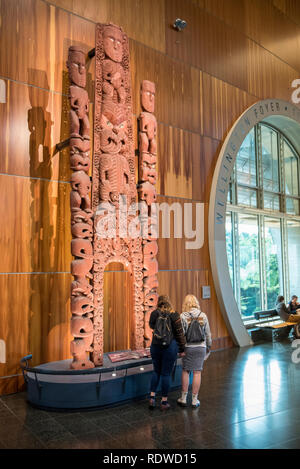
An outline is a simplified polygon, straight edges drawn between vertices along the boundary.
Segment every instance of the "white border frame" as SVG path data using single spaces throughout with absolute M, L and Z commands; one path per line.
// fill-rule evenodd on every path
M 209 207 L 209 248 L 212 273 L 217 296 L 222 314 L 231 336 L 235 344 L 239 346 L 247 346 L 252 344 L 251 339 L 243 323 L 234 295 L 230 278 L 226 248 L 226 238 L 225 231 L 227 196 L 229 188 L 230 176 L 233 170 L 238 151 L 244 139 L 251 129 L 257 124 L 274 116 L 280 116 L 280 121 L 284 124 L 293 121 L 299 124 L 299 139 L 300 137 L 300 109 L 291 103 L 282 100 L 272 99 L 266 99 L 258 102 L 251 106 L 243 113 L 230 130 L 222 146 L 215 169 L 211 189 Z M 281 132 L 289 137 L 288 131 L 285 127 Z

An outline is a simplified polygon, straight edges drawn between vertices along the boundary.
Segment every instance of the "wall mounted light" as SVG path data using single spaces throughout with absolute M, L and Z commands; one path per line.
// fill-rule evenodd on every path
M 176 29 L 178 31 L 182 31 L 187 25 L 186 21 L 179 18 L 178 18 L 174 21 L 173 28 Z

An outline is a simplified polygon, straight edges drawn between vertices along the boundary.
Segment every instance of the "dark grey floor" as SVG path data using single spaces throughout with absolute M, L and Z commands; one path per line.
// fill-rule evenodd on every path
M 213 353 L 205 364 L 200 393 L 201 406 L 197 409 L 188 408 L 183 409 L 176 405 L 177 391 L 170 394 L 171 409 L 163 414 L 159 409 L 149 411 L 146 400 L 122 405 L 114 408 L 87 412 L 65 413 L 47 412 L 35 409 L 26 403 L 26 393 L 22 393 L 0 397 L 0 448 L 86 448 L 105 449 L 128 448 L 162 449 L 231 448 L 300 448 L 300 364 L 293 363 L 292 358 L 293 351 L 300 362 L 300 342 L 299 353 L 293 348 L 290 339 L 283 342 L 269 343 L 241 349 L 236 348 Z

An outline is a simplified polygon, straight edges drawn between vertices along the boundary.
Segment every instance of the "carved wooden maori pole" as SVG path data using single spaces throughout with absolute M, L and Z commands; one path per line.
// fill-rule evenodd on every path
M 148 346 L 151 340 L 152 332 L 149 326 L 149 321 L 150 315 L 157 305 L 158 293 L 158 281 L 157 277 L 158 269 L 158 265 L 156 257 L 158 251 L 157 236 L 157 216 L 155 207 L 156 197 L 156 192 L 155 187 L 157 176 L 156 168 L 157 152 L 156 138 L 157 124 L 154 114 L 155 96 L 155 83 L 145 80 L 141 84 L 141 103 L 143 111 L 139 117 L 139 183 L 138 190 L 140 203 L 145 205 L 142 211 L 148 215 L 148 223 L 146 236 L 143 241 L 143 266 L 144 310 L 145 316 L 144 320 L 145 328 L 144 332 L 145 336 L 145 345 Z
M 135 160 L 134 156 L 130 72 L 129 67 L 129 52 L 128 39 L 120 27 L 110 24 L 97 24 L 96 29 L 96 46 L 95 50 L 96 64 L 95 91 L 94 146 L 92 200 L 92 207 L 95 214 L 94 225 L 94 268 L 93 272 L 94 300 L 94 325 L 93 362 L 97 365 L 101 365 L 103 360 L 103 278 L 106 265 L 112 262 L 121 262 L 133 277 L 133 339 L 132 348 L 142 348 L 144 344 L 143 283 L 143 264 L 142 241 L 140 236 L 132 238 L 128 232 L 129 225 L 135 215 L 128 215 L 129 206 L 136 203 L 137 197 L 135 175 Z
M 89 354 L 92 350 L 94 328 L 92 320 L 93 316 L 93 301 L 92 286 L 89 279 L 93 278 L 91 272 L 93 264 L 93 248 L 92 244 L 93 228 L 91 204 L 89 193 L 91 188 L 89 173 L 90 161 L 89 155 L 90 145 L 88 110 L 88 95 L 85 89 L 86 81 L 85 54 L 80 48 L 73 46 L 69 49 L 67 65 L 69 72 L 70 86 L 69 91 L 70 107 L 70 125 L 71 129 L 70 142 L 70 166 L 73 171 L 71 178 L 71 192 L 70 196 L 71 214 L 71 229 L 72 233 L 71 250 L 72 254 L 75 258 L 71 264 L 71 272 L 74 277 L 71 287 L 71 333 L 75 339 L 71 342 L 71 352 L 74 357 L 70 368 L 78 369 L 91 368 L 95 365 L 89 358 Z

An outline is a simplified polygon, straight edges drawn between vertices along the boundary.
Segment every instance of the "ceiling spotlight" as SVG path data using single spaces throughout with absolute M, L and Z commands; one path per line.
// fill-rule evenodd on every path
M 186 21 L 183 20 L 179 18 L 177 18 L 174 23 L 173 25 L 174 29 L 176 29 L 178 31 L 182 31 L 187 25 Z

